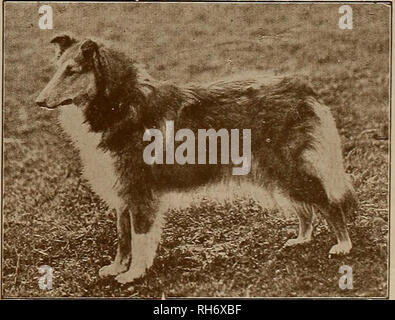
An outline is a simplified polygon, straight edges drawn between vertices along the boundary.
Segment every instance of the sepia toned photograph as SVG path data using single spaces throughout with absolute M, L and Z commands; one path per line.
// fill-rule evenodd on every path
M 199 298 L 389 298 L 389 244 L 392 6 L 391 2 L 217 2 L 83 2 L 3 2 L 3 93 L 2 120 L 3 171 L 1 264 L 2 298 Z

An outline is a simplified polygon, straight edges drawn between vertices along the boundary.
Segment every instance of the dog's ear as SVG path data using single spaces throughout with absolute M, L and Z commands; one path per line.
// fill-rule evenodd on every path
M 56 56 L 60 57 L 66 49 L 67 49 L 77 42 L 75 39 L 67 34 L 63 34 L 61 35 L 57 35 L 49 42 L 55 44 L 58 46 L 58 55 Z
M 98 50 L 98 46 L 97 43 L 92 40 L 88 39 L 87 39 L 83 41 L 80 47 L 81 52 L 84 58 L 87 59 L 91 59 L 97 51 Z

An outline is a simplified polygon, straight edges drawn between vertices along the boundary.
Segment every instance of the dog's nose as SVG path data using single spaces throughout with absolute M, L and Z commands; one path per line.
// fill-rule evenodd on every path
M 45 101 L 36 100 L 35 102 L 37 106 L 42 107 L 47 107 L 47 105 Z

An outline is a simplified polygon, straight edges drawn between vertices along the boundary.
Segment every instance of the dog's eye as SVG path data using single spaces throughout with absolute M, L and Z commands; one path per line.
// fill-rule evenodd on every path
M 77 73 L 77 68 L 76 68 L 71 65 L 69 65 L 67 66 L 65 71 L 67 75 L 71 75 Z

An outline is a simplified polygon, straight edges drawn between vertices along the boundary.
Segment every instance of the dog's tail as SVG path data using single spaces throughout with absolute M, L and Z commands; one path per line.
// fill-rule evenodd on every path
M 330 206 L 340 208 L 341 211 L 351 219 L 355 219 L 355 212 L 358 205 L 358 201 L 350 178 L 345 172 L 342 158 L 340 137 L 333 117 L 328 107 L 320 103 L 313 98 L 308 98 L 307 102 L 317 117 L 318 121 L 314 123 L 313 127 L 310 133 L 312 143 L 309 148 L 304 151 L 302 155 L 304 162 L 305 170 L 311 175 L 319 179 L 325 191 Z

